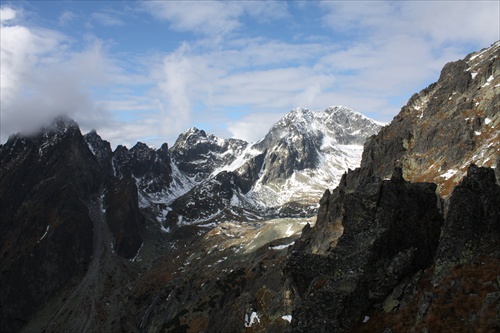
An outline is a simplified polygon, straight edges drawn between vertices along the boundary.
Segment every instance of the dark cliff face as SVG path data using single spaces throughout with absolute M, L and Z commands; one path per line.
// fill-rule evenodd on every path
M 80 134 L 76 124 L 60 119 L 49 129 L 34 137 L 14 136 L 3 146 L 1 152 L 0 196 L 1 204 L 1 247 L 2 275 L 1 279 L 2 291 L 1 295 L 2 307 L 2 330 L 7 331 L 18 329 L 27 321 L 36 308 L 64 287 L 73 279 L 83 275 L 90 260 L 92 249 L 92 224 L 84 200 L 92 193 L 98 190 L 102 176 L 97 162 L 82 140 L 78 140 Z
M 160 193 L 162 190 L 170 187 L 172 180 L 172 165 L 170 155 L 167 144 L 163 144 L 158 150 L 149 147 L 143 143 L 139 142 L 134 146 L 130 150 L 123 146 L 118 146 L 113 153 L 113 166 L 115 176 L 119 178 L 130 177 L 134 177 L 137 182 L 137 186 L 143 191 L 147 193 Z
M 84 135 L 84 139 L 96 158 L 103 169 L 108 176 L 113 176 L 114 172 L 112 162 L 113 154 L 110 143 L 104 140 L 99 136 L 95 130 L 92 131 Z
M 468 170 L 468 174 L 454 190 L 451 196 L 448 212 L 443 224 L 441 235 L 433 263 L 426 269 L 402 281 L 398 285 L 379 307 L 374 307 L 364 314 L 371 318 L 365 323 L 358 323 L 354 332 L 383 332 L 389 329 L 394 333 L 413 331 L 493 332 L 498 331 L 500 324 L 498 320 L 498 304 L 500 304 L 500 286 L 498 282 L 498 275 L 500 268 L 500 187 L 495 180 L 493 170 L 472 165 Z
M 108 198 L 111 203 L 114 196 L 128 191 L 109 186 L 108 175 L 88 147 L 76 123 L 68 119 L 59 118 L 53 124 L 36 135 L 28 137 L 15 135 L 0 149 L 0 201 L 2 209 L 0 215 L 0 257 L 2 269 L 1 279 L 2 331 L 18 330 L 28 321 L 37 308 L 66 288 L 70 287 L 86 274 L 94 247 L 94 222 L 90 214 L 90 199 L 103 191 L 113 192 Z M 136 199 L 129 202 L 128 216 L 110 216 L 124 210 L 110 205 L 108 222 L 119 244 L 121 256 L 130 257 L 140 247 L 141 235 L 137 230 L 141 222 Z M 117 187 L 124 186 L 117 180 Z M 132 195 L 136 195 L 135 189 L 131 189 Z
M 383 301 L 400 280 L 430 265 L 438 243 L 442 221 L 434 184 L 424 183 L 413 184 L 405 181 L 399 176 L 389 181 L 375 181 L 366 184 L 355 192 L 346 193 L 341 185 L 331 194 L 326 194 L 322 201 L 322 208 L 315 228 L 304 231 L 300 241 L 296 242 L 289 255 L 285 270 L 297 288 L 300 299 L 295 305 L 292 326 L 298 331 L 346 331 L 361 319 L 365 311 L 373 304 Z M 344 229 L 341 238 L 331 238 L 330 226 Z
M 500 187 L 496 182 L 493 170 L 472 165 L 463 181 L 453 191 L 446 214 L 442 210 L 441 200 L 435 193 L 436 185 L 429 183 L 408 183 L 397 172 L 389 182 L 372 179 L 350 192 L 345 181 L 332 193 L 327 192 L 322 199 L 317 222 L 314 228 L 305 228 L 301 237 L 289 251 L 284 270 L 297 294 L 294 305 L 292 327 L 295 332 L 348 332 L 355 330 L 366 332 L 405 332 L 411 329 L 439 331 L 447 327 L 446 321 L 457 321 L 451 326 L 458 330 L 491 329 L 498 328 L 494 307 L 500 300 L 500 287 L 495 280 L 500 269 Z M 446 300 L 446 294 L 454 296 L 453 301 Z M 473 302 L 462 304 L 459 299 Z M 460 322 L 463 317 L 469 318 L 467 322 Z M 447 319 L 439 318 L 446 312 Z M 471 289 L 476 298 L 472 300 Z M 365 323 L 372 316 L 376 318 Z

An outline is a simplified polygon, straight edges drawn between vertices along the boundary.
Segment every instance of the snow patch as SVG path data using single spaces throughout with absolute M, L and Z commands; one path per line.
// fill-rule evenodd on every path
M 448 171 L 441 175 L 441 177 L 445 179 L 446 180 L 447 180 L 453 176 L 459 171 L 454 169 L 449 169 Z
M 281 317 L 282 319 L 288 321 L 290 323 L 291 323 L 292 317 L 292 315 L 285 315 Z
M 144 245 L 144 242 L 143 242 L 137 252 L 133 259 L 129 260 L 132 262 L 135 262 L 137 259 L 137 261 L 141 261 L 140 257 L 138 260 L 138 258 L 139 254 Z
M 489 75 L 491 76 L 487 79 L 486 83 L 481 87 L 484 87 L 490 85 L 493 80 L 494 80 L 494 76 L 493 75 Z
M 254 310 L 251 315 L 245 314 L 245 327 L 250 327 L 256 322 L 260 323 L 260 319 L 259 319 L 257 314 Z
M 486 118 L 484 122 L 487 126 L 489 124 L 491 123 L 491 119 L 490 118 Z
M 287 248 L 295 243 L 293 242 L 291 243 L 282 245 L 274 246 L 270 246 L 269 248 L 273 250 L 281 250 Z

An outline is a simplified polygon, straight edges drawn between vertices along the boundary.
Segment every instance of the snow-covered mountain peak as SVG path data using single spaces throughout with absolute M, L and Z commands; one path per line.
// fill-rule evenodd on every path
M 332 106 L 322 111 L 312 111 L 306 108 L 298 108 L 294 109 L 275 124 L 271 129 L 264 141 L 276 143 L 276 140 L 281 140 L 285 139 L 293 142 L 307 138 L 314 141 L 321 142 L 325 137 L 328 142 L 336 144 L 347 144 L 362 145 L 367 137 L 377 132 L 383 124 L 368 118 L 361 114 L 343 106 Z M 261 145 L 266 143 L 262 141 Z

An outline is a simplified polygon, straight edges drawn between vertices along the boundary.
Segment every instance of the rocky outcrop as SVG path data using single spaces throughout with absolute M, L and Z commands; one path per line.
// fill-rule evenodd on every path
M 474 163 L 479 166 L 495 167 L 500 151 L 500 140 L 497 134 L 500 122 L 500 41 L 485 50 L 468 55 L 465 59 L 447 64 L 442 70 L 439 80 L 412 97 L 390 124 L 382 129 L 380 133 L 366 142 L 360 170 L 360 178 L 375 176 L 383 178 L 389 177 L 394 167 L 398 162 L 402 165 L 405 178 L 415 182 L 435 182 L 441 195 L 448 196 L 466 173 L 469 165 Z
M 472 165 L 468 170 L 468 174 L 453 191 L 434 260 L 428 268 L 418 272 L 409 278 L 401 281 L 379 307 L 373 307 L 365 313 L 366 322 L 357 324 L 354 332 L 402 332 L 415 331 L 494 332 L 500 328 L 498 317 L 500 294 L 499 274 L 500 270 L 500 186 L 496 183 L 492 169 Z
M 242 152 L 246 147 L 248 143 L 242 140 L 236 139 L 222 139 L 197 128 L 191 128 L 180 135 L 170 150 L 170 152 L 179 170 L 184 173 L 189 177 L 194 179 L 197 183 L 207 179 L 213 171 L 224 166 L 232 163 Z
M 146 193 L 151 194 L 161 193 L 170 187 L 172 182 L 172 165 L 168 149 L 168 145 L 165 143 L 157 150 L 149 147 L 143 143 L 139 142 L 129 150 L 121 145 L 116 148 L 113 154 L 113 166 L 115 176 L 119 178 L 132 177 L 136 179 L 138 188 Z
M 299 298 L 294 307 L 292 326 L 297 332 L 337 332 L 348 331 L 358 322 L 362 320 L 364 314 L 369 307 L 383 301 L 397 284 L 403 279 L 430 265 L 438 244 L 442 219 L 438 197 L 435 193 L 435 184 L 419 183 L 413 184 L 405 181 L 400 173 L 398 168 L 390 181 L 371 180 L 353 192 L 346 192 L 342 185 L 331 194 L 327 192 L 322 200 L 322 205 L 315 228 L 304 230 L 301 238 L 292 248 L 284 270 L 293 283 Z M 326 226 L 335 224 L 344 229 L 342 235 L 338 239 L 332 238 L 331 229 Z
M 88 133 L 84 135 L 84 139 L 101 166 L 109 177 L 114 175 L 113 162 L 113 154 L 110 143 L 104 140 L 99 136 L 95 130 L 93 130 Z

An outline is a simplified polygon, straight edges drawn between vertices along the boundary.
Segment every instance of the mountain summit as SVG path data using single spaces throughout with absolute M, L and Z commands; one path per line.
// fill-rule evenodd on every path
M 325 189 L 335 187 L 344 172 L 359 165 L 364 142 L 368 137 L 377 133 L 382 125 L 346 107 L 336 106 L 322 111 L 313 111 L 303 108 L 294 109 L 275 124 L 271 128 L 264 138 L 252 144 L 233 139 L 223 140 L 196 129 L 191 129 L 181 135 L 170 151 L 179 170 L 197 183 L 191 190 L 174 201 L 165 213 L 165 224 L 172 228 L 179 223 L 200 224 L 234 219 L 241 220 L 292 214 L 313 214 L 316 208 L 316 204 Z M 189 207 L 205 207 L 201 210 L 193 210 Z

